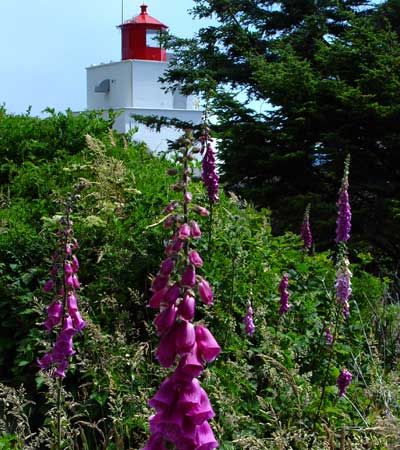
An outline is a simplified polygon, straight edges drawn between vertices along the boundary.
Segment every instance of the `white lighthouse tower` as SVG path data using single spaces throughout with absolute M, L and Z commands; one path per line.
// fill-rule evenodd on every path
M 121 133 L 127 132 L 134 127 L 138 127 L 138 132 L 133 136 L 137 140 L 144 141 L 153 152 L 167 149 L 167 139 L 176 139 L 181 133 L 173 128 L 164 128 L 158 133 L 141 124 L 135 122 L 133 115 L 155 115 L 178 119 L 196 124 L 200 123 L 202 116 L 195 98 L 184 96 L 178 91 L 165 93 L 162 88 L 162 84 L 158 81 L 168 65 L 169 56 L 165 49 L 161 48 L 158 38 L 168 27 L 148 14 L 146 5 L 142 5 L 140 14 L 132 19 L 126 21 L 120 25 L 122 40 L 122 61 L 105 64 L 93 65 L 87 68 L 87 110 L 107 110 L 111 109 L 120 113 L 116 120 L 114 128 Z

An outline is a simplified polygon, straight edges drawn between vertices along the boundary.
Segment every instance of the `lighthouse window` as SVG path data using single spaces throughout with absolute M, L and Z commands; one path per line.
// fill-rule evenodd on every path
M 149 29 L 151 30 L 147 30 L 146 37 L 146 46 L 149 47 L 153 47 L 158 48 L 161 46 L 160 43 L 160 31 L 158 30 L 153 30 Z

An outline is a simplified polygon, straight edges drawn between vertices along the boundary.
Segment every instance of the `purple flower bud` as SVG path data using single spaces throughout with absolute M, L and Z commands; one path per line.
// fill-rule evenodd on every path
M 202 216 L 205 217 L 209 215 L 209 211 L 205 208 L 198 205 L 197 205 L 192 208 L 193 211 Z
M 195 298 L 188 294 L 185 294 L 182 301 L 179 306 L 178 311 L 179 315 L 184 319 L 188 320 L 192 320 L 194 318 L 195 310 Z
M 190 203 L 192 200 L 192 194 L 190 192 L 186 192 L 184 195 L 184 202 L 186 203 Z
M 179 206 L 179 202 L 175 200 L 176 201 L 173 201 L 169 204 L 168 205 L 164 210 L 165 213 L 169 213 L 173 211 Z
M 196 283 L 196 273 L 194 267 L 190 265 L 191 266 L 186 266 L 182 275 L 181 284 L 181 286 L 185 288 L 189 288 L 193 287 Z
M 195 329 L 192 323 L 188 321 L 184 320 L 178 324 L 176 329 L 175 338 L 176 348 L 179 355 L 183 355 L 191 351 L 195 343 Z
M 76 294 L 70 293 L 67 297 L 67 307 L 70 315 L 78 310 Z
M 74 255 L 72 257 L 72 267 L 73 273 L 77 273 L 79 269 L 79 262 L 78 258 Z
M 149 307 L 157 309 L 158 308 L 160 308 L 161 302 L 164 298 L 165 295 L 168 290 L 168 288 L 167 286 L 162 289 L 158 291 L 155 292 L 152 296 L 149 301 Z
M 48 318 L 43 324 L 48 330 L 49 331 L 51 331 L 61 320 L 63 309 L 61 303 L 57 301 L 55 301 L 47 308 Z
M 79 244 L 77 240 L 78 239 L 73 238 L 72 241 L 72 247 L 75 251 L 76 250 L 79 248 Z
M 194 239 L 198 239 L 200 238 L 202 234 L 199 226 L 197 222 L 195 221 L 191 221 L 190 223 L 191 237 Z
M 74 284 L 73 277 L 72 275 L 68 275 L 67 277 L 66 275 L 65 281 L 66 285 L 70 287 L 73 287 Z
M 196 327 L 196 342 L 201 355 L 207 362 L 211 362 L 218 356 L 221 351 L 221 349 L 214 337 L 211 333 L 206 327 L 200 325 Z
M 203 265 L 203 261 L 198 252 L 194 250 L 192 250 L 189 254 L 189 260 L 192 265 L 198 268 L 201 268 Z
M 166 218 L 163 225 L 165 229 L 171 229 L 175 222 L 175 218 L 174 216 L 170 216 Z
M 189 225 L 185 223 L 179 228 L 178 235 L 179 239 L 183 240 L 187 240 L 190 236 L 191 232 Z
M 350 237 L 351 225 L 351 209 L 349 201 L 349 197 L 347 189 L 342 189 L 339 195 L 339 199 L 337 203 L 338 209 L 338 217 L 336 222 L 337 226 L 336 231 L 336 242 L 344 242 L 348 241 Z
M 37 362 L 39 366 L 42 370 L 46 370 L 46 369 L 50 368 L 50 367 L 52 363 L 52 357 L 50 353 L 46 353 L 42 358 L 37 360 Z
M 247 313 L 243 320 L 243 322 L 245 325 L 245 333 L 251 336 L 253 336 L 255 331 L 255 326 L 253 320 L 253 310 L 251 306 L 252 305 L 249 305 L 247 311 Z
M 73 274 L 72 277 L 72 281 L 73 285 L 72 283 L 73 288 L 78 289 L 80 288 L 80 283 L 78 278 L 76 274 Z
M 174 304 L 175 302 L 178 298 L 180 294 L 180 287 L 178 283 L 175 283 L 174 285 L 169 288 L 164 297 L 164 301 L 170 305 Z
M 218 193 L 219 187 L 219 177 L 216 172 L 216 168 L 214 152 L 210 142 L 208 142 L 206 150 L 203 158 L 202 165 L 202 179 L 205 186 L 207 190 L 210 204 L 214 203 L 219 201 Z
M 71 275 L 73 272 L 72 265 L 69 263 L 65 263 L 64 273 L 67 275 Z
M 71 254 L 72 256 L 72 251 L 71 246 L 70 244 L 67 244 L 65 248 L 66 254 L 70 256 Z
M 159 335 L 163 334 L 166 330 L 172 327 L 172 326 L 175 322 L 177 314 L 177 307 L 173 305 L 172 306 L 158 314 L 153 322 Z
M 53 288 L 55 284 L 54 280 L 53 279 L 49 279 L 45 284 L 43 287 L 43 291 L 46 292 L 50 292 Z
M 159 274 L 153 279 L 151 290 L 154 292 L 161 290 L 165 288 L 168 282 L 169 278 L 161 275 Z
M 337 383 L 339 391 L 338 393 L 339 397 L 342 397 L 345 393 L 347 388 L 350 384 L 352 379 L 352 375 L 348 370 L 344 369 L 343 368 L 337 380 Z
M 209 284 L 204 278 L 201 278 L 199 283 L 198 284 L 198 290 L 200 297 L 204 304 L 209 305 L 213 303 L 213 293 Z
M 173 270 L 175 266 L 175 261 L 173 258 L 169 257 L 162 262 L 160 266 L 160 274 L 164 275 L 165 276 L 169 276 Z

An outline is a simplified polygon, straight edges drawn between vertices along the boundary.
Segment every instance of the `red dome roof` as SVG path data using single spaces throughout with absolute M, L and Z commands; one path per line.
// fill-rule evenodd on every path
M 156 28 L 163 28 L 167 29 L 169 27 L 168 26 L 162 23 L 148 14 L 147 11 L 147 5 L 141 5 L 141 14 L 135 17 L 124 22 L 120 27 L 127 25 L 133 24 L 138 25 L 154 25 L 158 27 Z

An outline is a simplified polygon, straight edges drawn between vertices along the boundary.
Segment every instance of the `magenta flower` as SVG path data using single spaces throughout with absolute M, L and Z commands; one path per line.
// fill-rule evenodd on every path
M 179 228 L 178 235 L 179 239 L 183 240 L 187 240 L 190 236 L 191 232 L 189 225 L 185 223 Z
M 179 315 L 184 319 L 189 320 L 193 320 L 195 312 L 195 298 L 189 294 L 188 293 L 183 297 L 182 301 L 179 306 L 178 311 Z
M 339 391 L 338 393 L 339 397 L 342 397 L 345 393 L 347 388 L 350 384 L 352 379 L 352 375 L 348 370 L 344 369 L 342 369 L 337 380 L 337 383 Z
M 196 274 L 195 269 L 192 265 L 185 267 L 182 277 L 181 282 L 181 286 L 184 288 L 190 288 L 196 285 Z
M 290 296 L 290 294 L 287 290 L 288 284 L 288 275 L 284 274 L 279 285 L 278 290 L 281 294 L 280 304 L 281 304 L 279 312 L 280 316 L 285 314 L 289 311 L 290 307 L 288 300 Z
M 199 226 L 197 222 L 193 220 L 193 221 L 190 222 L 191 236 L 194 239 L 198 239 L 200 238 L 202 234 Z
M 194 242 L 202 236 L 198 223 L 189 219 L 190 210 L 187 204 L 192 201 L 192 196 L 188 189 L 188 181 L 191 170 L 188 164 L 191 158 L 189 147 L 180 147 L 185 150 L 180 160 L 183 164 L 183 170 L 169 173 L 182 176 L 182 180 L 173 184 L 173 190 L 182 194 L 181 202 L 173 202 L 167 207 L 166 212 L 180 207 L 184 214 L 170 216 L 172 223 L 165 226 L 168 219 L 163 223 L 166 229 L 175 225 L 178 229 L 170 239 L 165 249 L 165 254 L 169 256 L 161 263 L 159 272 L 152 282 L 152 295 L 149 301 L 149 307 L 161 309 L 153 322 L 160 340 L 155 356 L 163 367 L 168 368 L 177 363 L 173 374 L 163 382 L 159 390 L 148 403 L 156 410 L 156 414 L 149 418 L 151 435 L 143 450 L 175 448 L 182 450 L 212 450 L 218 446 L 208 422 L 215 415 L 206 393 L 201 387 L 197 378 L 203 373 L 205 363 L 213 361 L 221 351 L 217 342 L 207 327 L 193 324 L 195 312 L 195 286 L 201 300 L 208 305 L 213 302 L 213 294 L 210 285 L 203 277 L 196 275 L 196 271 L 201 269 L 203 261 L 198 252 L 191 247 Z M 198 205 L 190 209 L 202 216 L 208 215 L 208 210 Z
M 200 297 L 204 304 L 209 305 L 213 303 L 213 293 L 209 284 L 204 278 L 201 278 L 199 283 L 198 284 L 198 290 Z
M 253 336 L 255 331 L 255 326 L 253 320 L 253 310 L 250 303 L 247 309 L 247 313 L 243 320 L 243 322 L 245 325 L 245 333 L 251 336 Z
M 350 207 L 348 190 L 349 184 L 348 179 L 350 159 L 348 157 L 345 162 L 345 168 L 341 187 L 339 193 L 339 198 L 337 203 L 338 209 L 338 215 L 336 223 L 337 224 L 336 233 L 336 242 L 346 242 L 350 239 L 351 223 L 351 207 Z
M 59 249 L 53 254 L 54 263 L 51 271 L 52 279 L 46 282 L 44 289 L 47 292 L 51 291 L 56 285 L 59 293 L 47 309 L 47 320 L 42 324 L 49 332 L 56 331 L 57 335 L 55 344 L 51 352 L 46 353 L 42 358 L 37 360 L 39 367 L 43 370 L 48 370 L 53 368 L 52 376 L 63 378 L 69 362 L 69 358 L 76 352 L 73 349 L 73 338 L 76 333 L 81 331 L 86 326 L 86 322 L 82 318 L 78 308 L 78 304 L 76 291 L 80 286 L 77 274 L 79 267 L 79 262 L 77 257 L 73 253 L 79 246 L 76 240 L 73 236 L 72 221 L 70 217 L 72 201 L 71 198 L 67 203 L 65 212 L 65 216 L 60 219 L 60 229 L 57 233 Z M 80 185 L 79 190 L 84 186 Z
M 336 273 L 336 281 L 335 285 L 337 302 L 343 305 L 343 314 L 345 318 L 348 318 L 350 313 L 349 304 L 349 300 L 352 292 L 351 285 L 352 272 L 349 269 L 349 261 L 345 256 L 339 263 L 338 269 Z
M 216 171 L 216 168 L 214 151 L 211 144 L 211 139 L 206 135 L 205 150 L 202 162 L 202 177 L 203 183 L 207 190 L 210 204 L 212 204 L 219 201 L 218 191 L 219 189 L 219 177 Z
M 309 219 L 310 205 L 308 205 L 305 212 L 301 228 L 301 235 L 303 242 L 304 246 L 306 249 L 310 249 L 312 247 L 312 243 L 313 241 L 311 232 Z
M 199 255 L 197 251 L 193 250 L 189 253 L 189 260 L 192 265 L 198 268 L 201 268 L 203 265 L 203 261 L 200 255 Z

